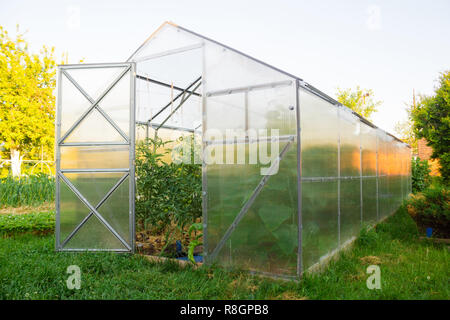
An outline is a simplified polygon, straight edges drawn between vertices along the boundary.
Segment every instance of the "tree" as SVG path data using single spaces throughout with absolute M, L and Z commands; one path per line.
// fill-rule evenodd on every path
M 336 96 L 338 101 L 347 107 L 351 109 L 369 120 L 372 114 L 377 111 L 377 106 L 381 105 L 382 101 L 375 101 L 373 97 L 373 90 L 369 89 L 362 89 L 358 85 L 354 91 L 350 88 L 346 89 L 342 89 L 338 88 Z
M 407 120 L 405 121 L 396 123 L 394 129 L 399 138 L 410 145 L 414 154 L 418 152 L 418 140 L 414 132 L 414 124 L 412 118 L 412 113 L 416 106 L 416 100 L 414 90 L 413 92 L 413 101 L 411 105 L 406 104 Z
M 18 34 L 15 39 L 11 38 L 6 30 L 0 26 L 0 141 L 3 145 L 4 151 L 10 153 L 13 176 L 20 176 L 20 165 L 25 151 L 31 156 L 40 153 L 42 147 L 47 157 L 53 155 L 54 132 L 55 100 L 53 93 L 55 86 L 56 63 L 53 56 L 54 48 L 50 49 L 44 46 L 41 50 L 39 55 L 29 53 L 27 43 L 24 39 L 22 34 Z
M 439 78 L 439 85 L 435 90 L 434 96 L 422 96 L 417 108 L 413 109 L 412 114 L 412 119 L 414 123 L 414 132 L 418 138 L 425 138 L 433 151 L 431 158 L 435 159 L 439 159 L 440 167 L 440 172 L 447 185 L 450 181 L 450 71 L 444 71 Z

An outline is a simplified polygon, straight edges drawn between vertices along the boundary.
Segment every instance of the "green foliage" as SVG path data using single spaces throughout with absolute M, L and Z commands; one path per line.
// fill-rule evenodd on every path
M 44 231 L 53 231 L 55 226 L 55 216 L 54 212 L 38 212 L 40 213 L 16 214 L 12 214 L 0 215 L 0 233 L 5 233 L 7 234 L 17 232 Z
M 203 235 L 201 231 L 203 230 L 203 226 L 202 223 L 193 223 L 189 228 L 188 232 L 190 240 L 188 248 L 188 258 L 191 262 L 195 264 L 194 253 L 195 248 L 200 245 L 202 245 L 201 239 Z
M 55 99 L 53 92 L 55 85 L 56 62 L 53 56 L 54 48 L 43 47 L 40 55 L 29 53 L 27 44 L 22 35 L 17 35 L 16 39 L 10 38 L 6 30 L 0 27 L 0 141 L 4 142 L 3 148 L 5 152 L 11 152 L 11 158 L 14 154 L 18 155 L 26 151 L 28 154 L 27 158 L 38 159 L 42 147 L 47 157 L 51 159 L 53 154 L 54 130 L 54 111 Z
M 137 145 L 136 160 L 137 193 L 136 198 L 136 215 L 138 222 L 138 227 L 143 228 L 150 227 L 155 228 L 157 232 L 166 231 L 174 225 L 181 230 L 193 223 L 201 216 L 201 166 L 196 164 L 182 163 L 168 163 L 162 160 L 164 156 L 170 154 L 171 150 L 164 146 L 170 142 L 163 142 L 160 138 L 144 140 Z M 159 153 L 153 150 L 165 150 Z
M 38 205 L 47 202 L 54 201 L 55 191 L 55 181 L 54 177 L 40 173 L 39 174 L 19 177 L 15 177 L 9 176 L 5 178 L 0 178 L 0 207 L 13 206 L 12 207 Z
M 428 141 L 428 145 L 433 148 L 432 158 L 439 159 L 440 165 L 440 172 L 444 181 L 447 185 L 450 181 L 450 71 L 443 72 L 439 79 L 439 86 L 435 91 L 435 95 L 430 97 L 422 96 L 419 104 L 412 112 L 412 117 L 414 124 L 415 135 L 419 138 L 424 138 Z
M 428 161 L 424 160 L 421 160 L 418 158 L 411 160 L 411 166 L 412 174 L 411 178 L 412 182 L 412 192 L 415 193 L 420 192 L 424 190 L 430 186 L 431 182 L 431 178 L 430 173 L 431 171 L 429 167 Z
M 373 90 L 369 89 L 361 89 L 358 85 L 354 91 L 350 88 L 346 89 L 342 89 L 338 88 L 336 96 L 338 101 L 347 107 L 351 109 L 365 118 L 369 119 L 372 114 L 377 111 L 377 106 L 381 105 L 382 101 L 375 101 L 373 98 Z
M 433 228 L 433 235 L 439 237 L 450 238 L 450 190 L 444 186 L 435 184 L 410 198 L 407 202 L 407 209 L 409 214 L 416 222 L 420 230 L 423 232 L 429 227 Z

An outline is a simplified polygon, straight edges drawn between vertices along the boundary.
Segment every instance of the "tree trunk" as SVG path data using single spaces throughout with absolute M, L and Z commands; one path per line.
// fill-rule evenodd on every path
M 22 158 L 20 155 L 20 151 L 19 151 L 15 149 L 11 149 L 11 163 L 12 175 L 15 177 L 20 177 L 21 173 L 21 168 Z

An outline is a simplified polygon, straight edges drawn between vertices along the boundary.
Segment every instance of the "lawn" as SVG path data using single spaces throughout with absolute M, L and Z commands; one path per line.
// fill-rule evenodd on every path
M 434 244 L 419 239 L 416 226 L 402 207 L 397 213 L 370 231 L 362 232 L 353 248 L 340 254 L 340 259 L 333 261 L 321 274 L 306 274 L 300 282 L 292 282 L 252 276 L 243 271 L 235 270 L 227 271 L 217 267 L 181 268 L 176 263 L 153 263 L 138 255 L 106 253 L 55 253 L 54 248 L 54 235 L 10 232 L 0 237 L 0 299 L 449 299 L 449 284 L 450 272 L 447 246 Z M 381 271 L 381 290 L 369 290 L 366 286 L 366 267 L 371 264 L 379 264 Z M 69 290 L 66 285 L 66 270 L 69 265 L 78 265 L 81 270 L 81 290 Z

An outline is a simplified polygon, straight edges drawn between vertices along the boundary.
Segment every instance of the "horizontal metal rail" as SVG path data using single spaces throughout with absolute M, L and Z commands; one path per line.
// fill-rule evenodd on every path
M 157 58 L 165 57 L 166 56 L 185 52 L 201 48 L 203 45 L 203 43 L 200 43 L 196 44 L 179 48 L 165 51 L 149 55 L 143 56 L 133 60 L 133 61 L 137 62 L 141 62 L 152 59 Z
M 184 89 L 180 87 L 169 84 L 156 80 L 140 75 L 136 75 L 136 78 L 142 80 L 156 84 L 162 86 L 169 88 L 172 88 L 178 91 L 184 91 Z M 201 96 L 201 94 L 193 91 L 186 90 L 186 92 L 191 93 L 196 96 L 202 97 Z
M 125 172 L 129 172 L 129 168 L 109 168 L 111 169 L 103 168 L 90 168 L 88 169 L 61 169 L 60 172 L 65 173 L 104 173 Z
M 232 88 L 216 91 L 206 93 L 206 97 L 218 96 L 222 95 L 233 94 L 242 92 L 246 92 L 256 90 L 261 90 L 271 88 L 279 87 L 288 86 L 292 85 L 293 81 L 289 80 L 284 80 L 286 81 L 281 81 L 269 83 L 260 84 L 251 86 L 247 86 Z
M 281 142 L 294 141 L 296 137 L 295 135 L 284 135 L 282 136 L 269 136 L 254 138 L 249 137 L 232 139 L 230 140 L 206 140 L 204 141 L 205 145 L 217 145 L 224 144 L 222 145 L 231 144 L 252 143 L 256 143 L 265 141 L 270 142 Z

